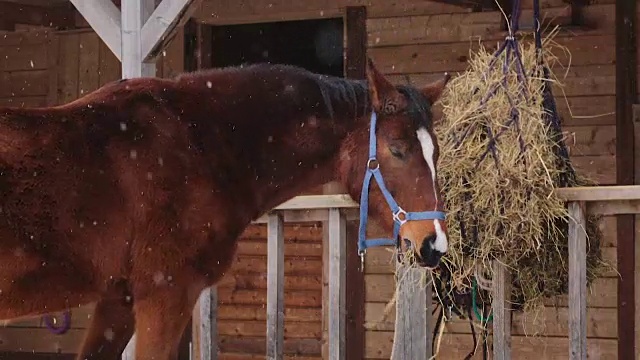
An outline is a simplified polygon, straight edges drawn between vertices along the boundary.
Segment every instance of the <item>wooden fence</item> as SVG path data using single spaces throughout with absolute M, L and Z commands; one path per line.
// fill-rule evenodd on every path
M 268 241 L 266 352 L 266 359 L 283 359 L 284 329 L 284 222 L 323 222 L 328 225 L 329 241 L 329 293 L 328 308 L 329 324 L 328 333 L 329 347 L 328 358 L 332 360 L 346 360 L 345 323 L 346 220 L 356 219 L 359 205 L 346 195 L 313 195 L 297 197 L 275 208 L 269 213 L 258 219 L 256 223 L 267 224 Z M 557 194 L 567 202 L 570 216 L 568 244 L 569 248 L 569 345 L 568 352 L 570 360 L 587 360 L 586 290 L 586 213 L 605 215 L 640 214 L 640 186 L 605 186 L 599 187 L 582 187 L 558 189 Z M 400 284 L 398 292 L 393 359 L 428 359 L 432 354 L 430 335 L 431 326 L 429 312 L 431 293 L 429 288 L 418 291 L 412 286 L 402 286 L 420 276 L 419 270 L 405 269 L 405 278 L 409 280 Z M 193 324 L 192 359 L 205 360 L 216 360 L 218 355 L 216 328 L 216 309 L 217 301 L 216 288 L 212 287 L 203 291 L 193 312 Z M 494 265 L 493 292 L 493 357 L 497 360 L 510 360 L 510 324 L 509 295 L 510 273 L 497 261 Z M 123 355 L 123 359 L 133 359 L 134 337 Z

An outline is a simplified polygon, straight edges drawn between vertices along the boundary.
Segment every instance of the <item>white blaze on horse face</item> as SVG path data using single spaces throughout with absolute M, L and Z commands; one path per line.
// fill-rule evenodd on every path
M 436 174 L 434 158 L 435 146 L 432 137 L 426 128 L 420 127 L 416 132 L 422 151 L 423 156 L 429 167 L 432 179 L 433 192 L 436 203 L 433 210 L 437 209 L 437 205 L 439 200 L 436 190 Z M 441 253 L 446 253 L 448 248 L 448 244 L 446 236 L 438 219 L 433 220 L 436 233 L 436 239 L 432 248 Z

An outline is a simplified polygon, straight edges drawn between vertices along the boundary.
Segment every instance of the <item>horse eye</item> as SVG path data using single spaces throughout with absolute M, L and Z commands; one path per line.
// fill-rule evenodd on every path
M 399 149 L 395 147 L 389 147 L 389 150 L 394 157 L 401 159 L 404 157 L 404 153 Z

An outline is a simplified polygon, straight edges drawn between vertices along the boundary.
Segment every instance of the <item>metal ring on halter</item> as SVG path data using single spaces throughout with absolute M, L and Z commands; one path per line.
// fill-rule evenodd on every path
M 379 169 L 380 165 L 376 158 L 370 158 L 367 163 L 367 168 L 372 171 L 377 170 Z M 376 167 L 371 167 L 371 164 L 375 162 Z
M 407 222 L 407 213 L 401 208 L 400 207 L 396 213 L 393 213 L 393 220 L 397 222 L 401 225 L 402 225 Z M 403 217 L 401 220 L 400 215 L 403 215 Z

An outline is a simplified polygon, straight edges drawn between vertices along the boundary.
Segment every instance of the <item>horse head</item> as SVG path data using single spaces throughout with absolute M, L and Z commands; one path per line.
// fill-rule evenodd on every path
M 450 77 L 446 73 L 443 78 L 422 88 L 403 85 L 393 85 L 376 68 L 370 59 L 367 64 L 367 81 L 371 109 L 361 127 L 353 130 L 344 140 L 339 159 L 338 170 L 353 197 L 361 201 L 361 224 L 359 244 L 362 257 L 367 246 L 363 240 L 367 216 L 371 216 L 385 226 L 394 228 L 394 238 L 389 240 L 399 244 L 403 252 L 413 250 L 417 264 L 424 267 L 436 267 L 448 248 L 447 233 L 443 209 L 443 201 L 437 179 L 438 145 L 433 129 L 434 121 L 431 107 L 441 95 Z

